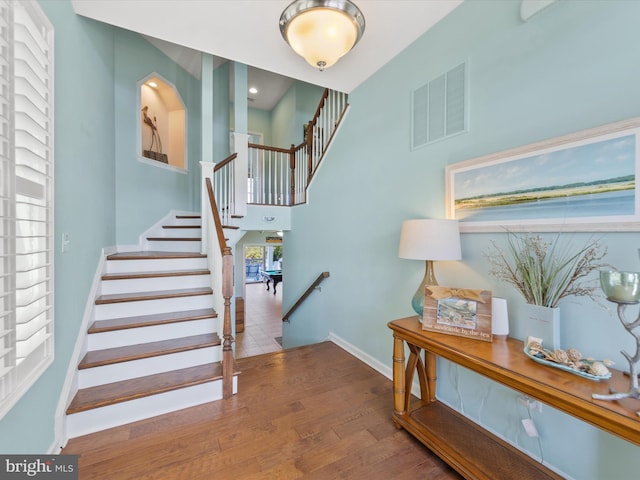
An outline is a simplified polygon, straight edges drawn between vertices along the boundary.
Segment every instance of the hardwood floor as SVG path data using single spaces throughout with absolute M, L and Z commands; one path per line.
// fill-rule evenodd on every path
M 140 479 L 322 479 L 412 480 L 418 478 L 433 480 L 460 479 L 455 472 L 403 430 L 397 430 L 391 419 L 393 395 L 392 382 L 329 341 L 320 344 L 251 357 L 237 359 L 242 373 L 239 378 L 239 393 L 230 399 L 206 404 L 71 440 L 64 450 L 64 454 L 79 454 L 79 476 L 80 480 L 101 479 L 117 480 Z
M 282 336 L 282 295 L 283 283 L 279 283 L 275 296 L 272 288 L 267 292 L 265 283 L 248 283 L 245 288 L 245 332 L 236 335 L 236 358 L 243 358 L 282 350 L 281 344 L 275 339 Z

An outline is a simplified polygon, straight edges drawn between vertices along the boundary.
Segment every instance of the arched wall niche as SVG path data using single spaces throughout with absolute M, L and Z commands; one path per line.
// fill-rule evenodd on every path
M 186 112 L 185 105 L 175 87 L 155 72 L 138 82 L 139 94 L 139 145 L 138 154 L 143 161 L 149 161 L 155 165 L 172 167 L 183 170 L 187 170 L 186 157 Z

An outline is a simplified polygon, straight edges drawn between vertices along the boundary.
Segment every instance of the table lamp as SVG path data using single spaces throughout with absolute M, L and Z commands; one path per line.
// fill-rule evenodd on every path
M 425 287 L 429 285 L 438 285 L 435 276 L 433 262 L 445 260 L 461 260 L 460 238 L 458 221 L 450 219 L 415 219 L 402 222 L 398 257 L 406 259 L 422 260 L 426 261 L 425 270 L 425 275 L 412 300 L 412 306 L 420 318 L 422 318 L 424 307 Z

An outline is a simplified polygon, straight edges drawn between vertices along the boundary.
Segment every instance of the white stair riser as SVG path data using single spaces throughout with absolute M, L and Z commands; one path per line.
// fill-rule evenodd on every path
M 119 318 L 162 313 L 169 312 L 207 308 L 213 308 L 213 295 L 199 295 L 195 296 L 174 298 L 167 298 L 155 300 L 149 300 L 115 303 L 111 304 L 95 305 L 95 320 L 103 320 L 113 318 Z
M 205 319 L 195 320 L 143 327 L 88 334 L 87 346 L 89 351 L 99 350 L 146 343 L 208 333 L 219 332 L 220 322 L 220 318 L 209 318 Z
M 66 428 L 68 438 L 73 438 L 106 429 L 201 404 L 222 399 L 222 380 L 216 381 L 155 395 L 74 414 L 66 417 Z M 233 388 L 234 394 L 237 390 L 237 377 L 234 377 Z
M 200 241 L 146 241 L 149 250 L 155 251 L 172 252 L 200 252 L 202 247 Z
M 106 263 L 106 273 L 111 273 L 113 274 L 120 273 L 156 272 L 161 271 L 184 270 L 201 269 L 207 269 L 207 257 L 199 258 L 154 259 L 118 260 L 108 260 Z
M 174 238 L 179 237 L 196 238 L 200 238 L 202 233 L 202 228 L 162 228 L 157 237 L 169 237 Z
M 163 225 L 182 225 L 201 226 L 201 222 L 202 223 L 200 218 L 176 218 L 174 217 L 169 220 L 164 222 L 163 221 Z
M 216 362 L 221 360 L 221 349 L 217 346 L 209 347 L 153 357 L 97 367 L 79 370 L 78 375 L 79 388 L 86 388 L 149 375 Z
M 103 280 L 101 283 L 101 294 L 113 294 L 143 292 L 160 291 L 178 289 L 206 287 L 210 286 L 210 275 L 183 275 L 181 276 L 153 277 L 151 278 L 138 278 L 111 280 Z

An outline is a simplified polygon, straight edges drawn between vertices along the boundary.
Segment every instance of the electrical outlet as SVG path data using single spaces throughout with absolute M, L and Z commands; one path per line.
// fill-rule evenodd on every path
M 69 252 L 70 246 L 70 241 L 69 234 L 67 233 L 62 233 L 61 240 L 61 253 L 65 253 Z
M 539 412 L 542 412 L 542 403 L 539 401 L 525 395 L 517 396 L 520 403 L 528 409 L 531 410 L 535 410 Z
M 532 419 L 526 418 L 528 419 L 522 419 L 522 424 L 528 436 L 534 438 L 538 437 L 539 435 L 534 423 Z

